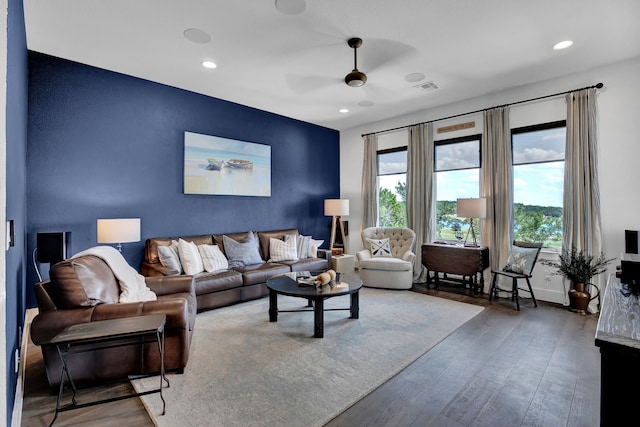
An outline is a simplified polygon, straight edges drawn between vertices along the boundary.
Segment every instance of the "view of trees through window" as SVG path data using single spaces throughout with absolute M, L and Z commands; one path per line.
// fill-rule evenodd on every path
M 560 249 L 562 240 L 562 216 L 566 123 L 561 121 L 512 130 L 513 173 L 514 185 L 513 227 L 515 240 L 531 242 L 543 242 L 544 247 Z M 456 217 L 456 199 L 480 197 L 481 134 L 435 142 L 436 239 L 454 242 L 463 241 L 469 229 L 469 219 Z M 378 219 L 379 227 L 406 227 L 406 187 L 407 153 L 406 147 L 378 151 L 378 184 L 379 188 Z M 478 233 L 477 220 L 475 226 Z
M 457 198 L 479 198 L 480 160 L 480 134 L 468 137 L 458 138 L 436 142 L 435 151 L 436 222 L 436 239 L 453 242 L 462 242 L 469 230 L 469 219 L 456 217 Z M 474 226 L 477 234 L 478 230 L 477 219 Z
M 379 190 L 378 213 L 378 224 L 382 227 L 406 227 L 406 186 L 407 152 L 406 147 L 402 147 L 397 149 L 383 150 L 379 151 L 377 156 L 378 160 L 378 186 Z
M 543 247 L 560 249 L 562 241 L 562 217 L 566 123 L 562 121 L 512 130 L 513 167 L 514 179 L 514 239 L 531 242 L 543 242 Z

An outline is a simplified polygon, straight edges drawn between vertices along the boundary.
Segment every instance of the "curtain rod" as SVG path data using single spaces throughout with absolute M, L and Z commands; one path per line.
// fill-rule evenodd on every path
M 482 112 L 497 108 L 505 107 L 525 103 L 539 100 L 564 95 L 573 92 L 593 88 L 600 89 L 604 87 L 604 83 L 597 83 L 597 84 L 581 88 L 538 97 L 514 102 L 496 106 L 477 110 L 465 113 L 462 113 L 442 118 L 417 123 L 410 125 L 406 125 L 397 127 L 375 132 L 366 133 L 361 135 L 362 137 L 384 133 L 407 128 L 421 124 L 426 124 L 450 119 Z

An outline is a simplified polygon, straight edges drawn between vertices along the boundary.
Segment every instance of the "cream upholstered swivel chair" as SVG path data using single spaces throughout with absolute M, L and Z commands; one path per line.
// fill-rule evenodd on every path
M 411 289 L 413 280 L 413 264 L 415 257 L 414 248 L 416 236 L 414 231 L 408 228 L 386 228 L 370 227 L 362 231 L 362 238 L 364 249 L 357 253 L 359 268 L 359 273 L 364 286 L 371 287 L 393 289 Z

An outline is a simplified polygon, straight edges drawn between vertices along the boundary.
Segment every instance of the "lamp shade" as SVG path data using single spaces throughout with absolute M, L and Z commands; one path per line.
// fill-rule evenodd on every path
M 349 216 L 349 199 L 324 199 L 324 212 L 325 216 Z
M 460 218 L 486 218 L 486 198 L 458 198 L 457 201 L 457 211 L 456 215 Z
M 97 219 L 97 243 L 123 243 L 136 242 L 140 241 L 140 218 L 122 218 L 118 219 Z

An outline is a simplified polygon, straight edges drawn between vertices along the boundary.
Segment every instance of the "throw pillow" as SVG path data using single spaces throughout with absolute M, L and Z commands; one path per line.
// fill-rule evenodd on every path
M 312 236 L 306 236 L 298 235 L 296 244 L 297 244 L 298 259 L 305 259 L 309 257 L 309 245 L 311 237 Z
M 226 270 L 229 266 L 228 261 L 220 249 L 217 245 L 198 245 L 198 250 L 200 253 L 203 262 L 204 270 L 208 272 L 212 272 L 220 270 Z
M 297 244 L 296 246 L 297 240 L 295 236 L 285 236 L 285 240 L 270 238 L 270 251 L 271 257 L 270 262 L 291 261 L 297 261 L 298 259 Z
M 249 232 L 247 236 L 241 241 L 237 241 L 223 234 L 223 241 L 224 247 L 229 263 L 229 267 L 237 267 L 249 265 L 259 264 L 264 262 L 261 258 L 259 251 L 257 239 L 256 240 L 252 232 Z
M 182 270 L 182 267 L 179 256 L 178 249 L 178 242 L 173 240 L 170 246 L 158 246 L 158 254 L 160 262 L 163 266 L 171 270 L 176 271 L 181 274 Z
M 516 246 L 512 246 L 507 261 L 507 263 L 503 270 L 523 274 L 530 275 L 533 267 L 538 250 L 537 248 L 524 248 Z
M 320 246 L 324 243 L 324 240 L 320 240 L 310 239 L 308 257 L 311 258 L 317 258 L 318 256 L 317 251 Z
M 178 250 L 181 263 L 185 274 L 192 275 L 203 272 L 204 268 L 200 254 L 195 243 L 179 239 L 178 244 Z
M 369 239 L 370 246 L 370 250 L 373 257 L 391 257 L 391 250 L 389 241 L 388 237 L 383 239 Z

